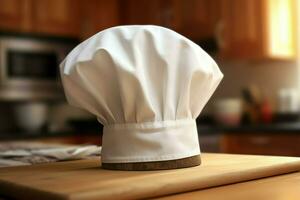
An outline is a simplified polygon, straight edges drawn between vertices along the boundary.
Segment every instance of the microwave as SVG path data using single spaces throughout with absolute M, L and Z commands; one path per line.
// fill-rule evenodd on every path
M 41 97 L 52 98 L 62 96 L 62 88 L 60 82 L 59 64 L 72 49 L 77 44 L 77 40 L 73 39 L 59 38 L 35 37 L 13 36 L 0 36 L 0 99 L 29 99 Z

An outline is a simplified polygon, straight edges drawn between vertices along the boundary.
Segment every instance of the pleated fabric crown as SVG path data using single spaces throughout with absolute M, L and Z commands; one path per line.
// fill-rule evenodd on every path
M 200 151 L 196 124 L 195 120 L 215 90 L 223 76 L 214 60 L 203 50 L 197 45 L 183 36 L 167 28 L 149 25 L 135 25 L 131 26 L 121 26 L 110 28 L 100 32 L 83 42 L 73 49 L 61 64 L 60 69 L 66 98 L 70 104 L 84 109 L 94 114 L 104 126 L 102 145 L 102 163 L 123 163 L 174 160 L 199 155 Z

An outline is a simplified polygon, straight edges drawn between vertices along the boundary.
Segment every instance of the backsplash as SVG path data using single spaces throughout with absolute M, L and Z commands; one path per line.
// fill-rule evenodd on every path
M 217 62 L 220 68 L 224 75 L 224 77 L 216 92 L 213 96 L 204 112 L 210 112 L 212 108 L 211 104 L 218 98 L 237 97 L 241 97 L 241 90 L 246 87 L 253 85 L 259 88 L 263 96 L 270 98 L 271 103 L 276 111 L 277 103 L 278 91 L 282 88 L 292 88 L 299 89 L 300 93 L 300 81 L 299 77 L 300 73 L 299 65 L 296 61 L 294 62 L 277 61 L 271 62 L 242 62 L 238 61 L 228 62 Z

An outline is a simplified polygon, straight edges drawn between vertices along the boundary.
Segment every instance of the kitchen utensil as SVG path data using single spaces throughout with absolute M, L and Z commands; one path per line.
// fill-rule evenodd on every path
M 294 113 L 298 113 L 299 111 L 299 92 L 297 89 L 289 88 L 283 88 L 279 90 L 278 95 L 278 112 L 281 113 L 285 114 Z
M 47 118 L 48 108 L 46 104 L 38 102 L 30 102 L 26 103 L 21 103 L 17 104 L 14 108 L 16 123 L 19 128 L 27 133 L 31 133 L 31 134 L 39 132 L 42 127 L 46 122 Z
M 214 109 L 214 115 L 216 119 L 217 122 L 224 125 L 237 125 L 240 123 L 242 112 L 242 101 L 238 98 L 227 98 L 225 99 L 220 99 L 215 102 Z

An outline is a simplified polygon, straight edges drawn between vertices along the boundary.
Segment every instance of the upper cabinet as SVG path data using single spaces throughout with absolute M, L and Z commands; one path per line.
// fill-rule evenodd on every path
M 31 25 L 29 21 L 30 17 L 30 7 L 31 3 L 30 0 L 0 0 L 0 28 L 6 30 L 19 32 L 20 31 L 29 31 Z
M 89 0 L 87 4 L 85 1 L 82 1 L 80 12 L 80 17 L 79 21 L 81 22 L 80 28 L 80 32 L 79 34 L 82 39 L 87 38 L 102 30 L 110 27 L 119 25 L 120 24 L 119 19 L 119 13 L 122 8 L 121 8 L 118 0 Z
M 22 32 L 38 33 L 55 35 L 70 36 L 78 36 L 79 26 L 78 16 L 79 12 L 79 0 L 0 0 L 0 29 L 4 30 Z
M 132 0 L 122 0 L 124 1 L 119 1 L 120 5 L 120 20 L 120 24 L 137 24 L 141 25 L 145 24 L 150 25 L 158 25 L 170 28 L 174 30 L 178 30 L 180 25 L 180 19 L 181 15 L 180 10 L 182 0 L 138 0 L 140 1 Z
M 215 38 L 219 47 L 220 57 L 227 59 L 247 59 L 251 60 L 272 59 L 287 59 L 291 60 L 296 58 L 296 0 L 150 0 L 90 0 L 86 1 L 80 0 L 0 0 L 0 29 L 16 31 L 68 36 L 76 36 L 84 39 L 106 28 L 118 25 L 137 24 L 150 24 L 164 26 L 172 29 L 195 41 L 199 41 L 207 39 Z
M 79 21 L 79 0 L 32 0 L 32 10 L 31 14 L 32 22 L 32 31 L 39 33 L 43 33 L 55 35 L 74 36 L 78 36 L 80 22 Z
M 121 24 L 147 24 L 158 25 L 173 29 L 174 30 L 193 40 L 199 40 L 214 37 L 215 32 L 215 28 L 219 15 L 219 2 L 215 0 L 190 0 L 186 1 L 180 0 L 138 0 L 140 1 L 132 0 L 124 0 L 120 2 L 121 11 L 120 20 Z
M 216 0 L 190 0 L 188 1 L 180 1 L 182 5 L 180 7 L 179 11 L 181 19 L 180 33 L 181 33 L 189 38 L 196 40 L 204 39 L 208 38 L 215 37 L 217 24 L 220 16 L 220 3 Z
M 134 0 L 126 0 L 122 1 L 118 1 L 120 2 L 120 7 L 122 7 L 120 18 L 122 24 L 149 24 L 160 25 L 162 24 L 162 20 L 161 18 L 163 14 L 162 15 L 161 9 L 161 5 L 163 1 L 159 0 L 151 0 L 153 1 L 145 0 L 140 0 L 138 1 Z
M 220 16 L 217 28 L 217 36 L 221 52 L 221 57 L 225 58 L 238 59 L 295 59 L 296 55 L 296 22 L 295 0 L 220 0 L 220 7 L 221 9 Z

